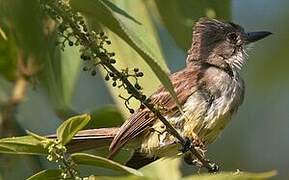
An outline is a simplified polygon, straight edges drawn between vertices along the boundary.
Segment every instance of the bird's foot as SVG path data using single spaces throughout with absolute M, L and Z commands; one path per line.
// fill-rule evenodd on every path
M 206 166 L 199 160 L 198 159 L 194 159 L 192 154 L 190 153 L 186 153 L 188 154 L 185 154 L 183 158 L 185 163 L 189 165 L 192 165 L 200 168 L 205 167 L 206 167 L 209 173 L 215 173 L 219 171 L 219 166 L 215 163 L 211 162 L 210 160 L 206 159 Z
M 191 149 L 194 145 L 192 140 L 187 137 L 185 137 L 184 139 L 185 141 L 183 145 L 182 143 L 182 148 L 179 150 L 183 153 L 185 153 L 191 150 Z
M 182 144 L 182 148 L 179 150 L 183 153 L 185 153 L 191 150 L 192 147 L 196 148 L 204 157 L 204 153 L 206 152 L 205 146 L 202 141 L 198 138 L 193 138 L 193 140 L 189 139 L 191 138 L 186 137 L 184 138 L 185 142 L 186 143 Z
M 208 172 L 211 173 L 217 173 L 219 170 L 219 166 L 215 163 L 209 162 L 209 166 L 211 167 L 208 168 Z
M 184 161 L 189 165 L 193 165 L 200 168 L 205 167 L 210 173 L 214 173 L 219 171 L 219 169 L 218 165 L 214 163 L 207 159 L 206 160 L 205 154 L 206 150 L 205 146 L 202 141 L 198 138 L 193 138 L 193 140 L 185 136 L 184 141 L 182 144 L 182 148 L 180 150 L 184 155 Z M 196 158 L 195 160 L 193 157 L 194 155 Z
M 201 162 L 197 159 L 195 159 L 193 158 L 191 153 L 186 153 L 188 154 L 185 154 L 183 158 L 185 163 L 189 165 L 191 165 L 201 168 L 203 166 Z

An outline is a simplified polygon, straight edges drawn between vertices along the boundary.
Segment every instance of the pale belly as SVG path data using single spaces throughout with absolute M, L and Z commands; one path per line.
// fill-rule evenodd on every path
M 232 86 L 223 87 L 223 88 L 219 97 L 214 99 L 210 102 L 205 99 L 202 94 L 197 92 L 192 95 L 183 106 L 183 114 L 179 112 L 172 116 L 166 117 L 170 122 L 179 132 L 183 137 L 187 137 L 193 139 L 197 138 L 202 141 L 206 145 L 212 143 L 220 134 L 228 123 L 242 102 L 243 94 L 243 90 L 238 81 L 231 83 Z M 158 120 L 157 120 L 152 127 L 152 129 L 146 132 L 142 139 L 141 151 L 150 155 L 159 157 L 164 156 L 169 156 L 176 155 L 179 151 L 180 146 L 176 143 L 176 139 L 166 131 L 166 127 Z

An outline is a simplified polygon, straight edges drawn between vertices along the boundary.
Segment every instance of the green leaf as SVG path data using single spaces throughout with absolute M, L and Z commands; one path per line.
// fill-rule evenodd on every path
M 8 138 L 0 139 L 0 153 L 19 154 L 33 154 L 40 155 L 47 154 L 47 150 L 44 147 L 40 140 L 37 139 L 31 136 L 24 136 L 20 137 L 12 137 Z
M 80 69 L 80 65 L 81 61 L 77 60 L 79 56 L 78 48 L 72 47 L 65 48 L 65 52 L 60 52 L 59 48 L 55 46 L 57 39 L 57 33 L 55 33 L 55 24 L 46 18 L 44 17 L 44 13 L 38 0 L 28 0 L 24 1 L 12 0 L 7 1 L 1 1 L 0 6 L 1 27 L 6 33 L 8 40 L 4 45 L 0 41 L 0 73 L 5 75 L 7 79 L 11 80 L 15 79 L 15 74 L 17 55 L 16 53 L 22 53 L 18 55 L 23 56 L 24 63 L 29 69 L 37 77 L 48 93 L 53 104 L 58 111 L 57 114 L 64 116 L 70 111 L 72 98 L 73 96 L 75 83 L 77 82 Z M 10 45 L 14 39 L 17 48 L 17 52 Z M 28 34 L 32 34 L 34 36 L 29 36 Z
M 230 9 L 231 7 L 230 0 L 226 0 L 221 2 L 219 1 L 176 1 L 158 0 L 154 0 L 158 10 L 158 12 L 165 26 L 172 35 L 178 45 L 186 51 L 190 48 L 191 44 L 192 34 L 192 28 L 195 22 L 201 17 L 207 16 L 208 17 L 229 20 L 230 16 Z
M 40 141 L 47 140 L 47 138 L 39 135 L 27 130 L 27 132 L 26 130 L 27 134 L 31 136 Z
M 11 80 L 15 80 L 16 76 L 17 66 L 17 54 L 16 45 L 14 40 L 10 35 L 9 38 L 6 40 L 0 40 L 0 74 L 8 80 L 13 81 Z
M 119 177 L 115 178 L 117 177 L 105 176 L 92 176 L 94 175 L 84 178 L 84 180 L 116 180 L 114 179 L 121 180 L 145 180 L 148 178 L 136 176 L 125 176 Z
M 80 70 L 81 61 L 79 59 L 80 55 L 79 52 L 79 48 L 75 47 L 66 47 L 62 53 L 55 45 L 55 41 L 51 40 L 50 45 L 50 54 L 45 60 L 43 72 L 40 77 L 42 84 L 47 92 L 53 104 L 55 109 L 57 110 L 57 114 L 60 118 L 65 119 L 71 115 L 72 98 L 74 93 L 75 88 L 75 84 L 77 81 L 79 76 Z
M 135 152 L 134 149 L 126 148 L 121 148 L 118 152 L 113 158 L 112 160 L 121 164 L 124 164 L 130 160 L 134 153 Z M 94 155 L 102 157 L 108 157 L 110 153 L 108 148 L 107 146 L 103 146 L 105 147 L 98 148 L 93 151 L 94 153 Z
M 0 8 L 1 23 L 5 24 L 6 26 L 10 28 L 11 34 L 13 33 L 16 42 L 19 49 L 23 50 L 24 56 L 28 57 L 29 56 L 40 63 L 43 59 L 46 54 L 47 50 L 47 45 L 45 37 L 44 27 L 43 26 L 45 21 L 43 20 L 44 16 L 41 10 L 40 5 L 41 4 L 34 0 L 19 1 L 15 0 L 11 0 L 7 1 L 1 1 Z M 28 34 L 34 35 L 30 37 Z
M 117 127 L 121 125 L 123 123 L 124 119 L 124 118 L 119 110 L 114 106 L 105 106 L 95 110 L 90 113 L 91 115 L 91 119 L 87 125 L 86 125 L 85 129 L 101 128 L 106 127 Z
M 37 173 L 26 179 L 29 180 L 44 180 L 42 179 L 49 180 L 57 180 L 61 179 L 61 170 L 57 169 L 47 169 L 49 170 L 44 170 Z
M 0 76 L 0 103 L 2 104 L 8 101 L 10 97 L 11 92 L 13 88 L 13 84 Z
M 57 137 L 60 142 L 64 145 L 68 143 L 74 136 L 77 132 L 85 127 L 90 120 L 91 119 L 90 115 L 86 114 L 81 115 L 72 117 L 64 122 L 58 127 L 57 132 Z
M 179 169 L 181 159 L 179 158 L 162 158 L 158 160 L 140 169 L 140 170 L 144 175 L 144 176 L 149 178 L 150 179 L 161 179 L 166 180 L 164 179 L 175 180 L 179 180 L 181 177 L 181 173 Z
M 160 82 L 150 67 L 136 51 L 118 35 L 111 31 L 107 28 L 103 28 L 108 36 L 112 43 L 111 45 L 107 47 L 109 51 L 116 53 L 115 59 L 117 59 L 117 63 L 114 65 L 119 69 L 123 69 L 127 68 L 132 69 L 137 67 L 140 71 L 144 73 L 143 77 L 139 79 L 139 84 L 146 87 L 143 90 L 144 94 L 151 95 L 160 84 Z M 140 21 L 146 29 L 146 41 L 150 41 L 151 43 L 155 45 L 154 49 L 161 49 L 158 37 L 159 37 L 156 31 L 156 27 L 143 1 L 134 1 L 118 0 L 114 1 L 119 7 L 128 12 Z M 114 88 L 111 84 L 111 82 L 106 82 L 109 90 L 120 111 L 127 117 L 131 115 L 128 110 L 123 104 L 123 99 L 119 98 L 119 94 L 125 95 L 127 93 L 124 89 Z M 161 67 L 166 70 L 168 69 L 165 60 L 161 51 L 155 51 L 160 58 L 157 59 Z M 140 104 L 138 100 L 132 99 L 130 101 L 130 107 L 134 109 L 139 108 Z M 93 21 L 88 24 L 92 24 L 94 30 L 97 31 L 97 27 L 94 27 L 97 21 L 88 17 L 88 22 Z M 105 72 L 101 74 L 105 77 L 106 73 Z
M 172 84 L 167 74 L 168 72 L 163 69 L 160 65 L 160 59 L 162 58 L 159 53 L 160 49 L 148 39 L 149 34 L 141 23 L 111 2 L 106 0 L 72 0 L 71 5 L 72 7 L 88 16 L 97 20 L 102 24 L 107 27 L 130 45 L 145 61 L 150 67 L 160 81 L 169 92 L 172 96 L 176 102 L 178 102 L 177 97 Z
M 226 179 L 235 180 L 262 180 L 271 178 L 277 174 L 277 172 L 275 171 L 271 171 L 269 172 L 259 173 L 241 172 L 236 173 L 230 172 L 223 172 L 216 174 L 203 174 L 191 176 L 183 178 L 183 180 L 228 180 Z
M 6 34 L 0 26 L 0 37 L 2 37 L 3 40 L 7 40 L 8 39 Z M 0 38 L 0 39 L 1 39 L 2 38 Z
M 143 174 L 136 170 L 122 165 L 118 163 L 108 159 L 101 157 L 88 154 L 80 153 L 74 153 L 76 154 L 72 154 L 71 157 L 75 163 L 83 165 L 86 165 L 100 167 L 109 169 L 124 173 L 125 174 L 130 174 L 138 176 L 143 176 L 141 175 Z

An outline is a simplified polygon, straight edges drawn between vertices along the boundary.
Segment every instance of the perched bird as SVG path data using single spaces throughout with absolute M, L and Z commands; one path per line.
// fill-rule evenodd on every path
M 244 83 L 240 75 L 240 71 L 246 61 L 246 45 L 264 38 L 272 33 L 266 31 L 246 33 L 242 27 L 231 22 L 227 23 L 208 18 L 202 18 L 195 24 L 193 32 L 192 45 L 188 52 L 185 68 L 177 72 L 170 75 L 170 79 L 175 89 L 179 101 L 182 108 L 181 112 L 167 90 L 162 86 L 150 96 L 151 102 L 160 109 L 162 115 L 173 125 L 180 135 L 205 146 L 215 141 L 236 112 L 243 101 L 245 88 Z M 144 159 L 155 159 L 159 157 L 172 156 L 179 153 L 179 144 L 175 137 L 170 134 L 163 123 L 154 116 L 147 108 L 139 109 L 119 128 L 107 128 L 87 130 L 81 131 L 68 146 L 73 151 L 98 147 L 110 144 L 110 157 L 116 154 L 119 149 L 125 146 L 135 149 L 136 154 L 140 154 L 144 158 L 133 167 L 139 167 L 144 163 Z

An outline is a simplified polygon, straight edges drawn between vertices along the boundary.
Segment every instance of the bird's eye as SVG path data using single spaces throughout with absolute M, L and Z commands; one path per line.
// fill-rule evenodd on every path
M 235 33 L 229 33 L 227 36 L 227 37 L 231 42 L 235 42 L 237 39 L 238 35 Z

